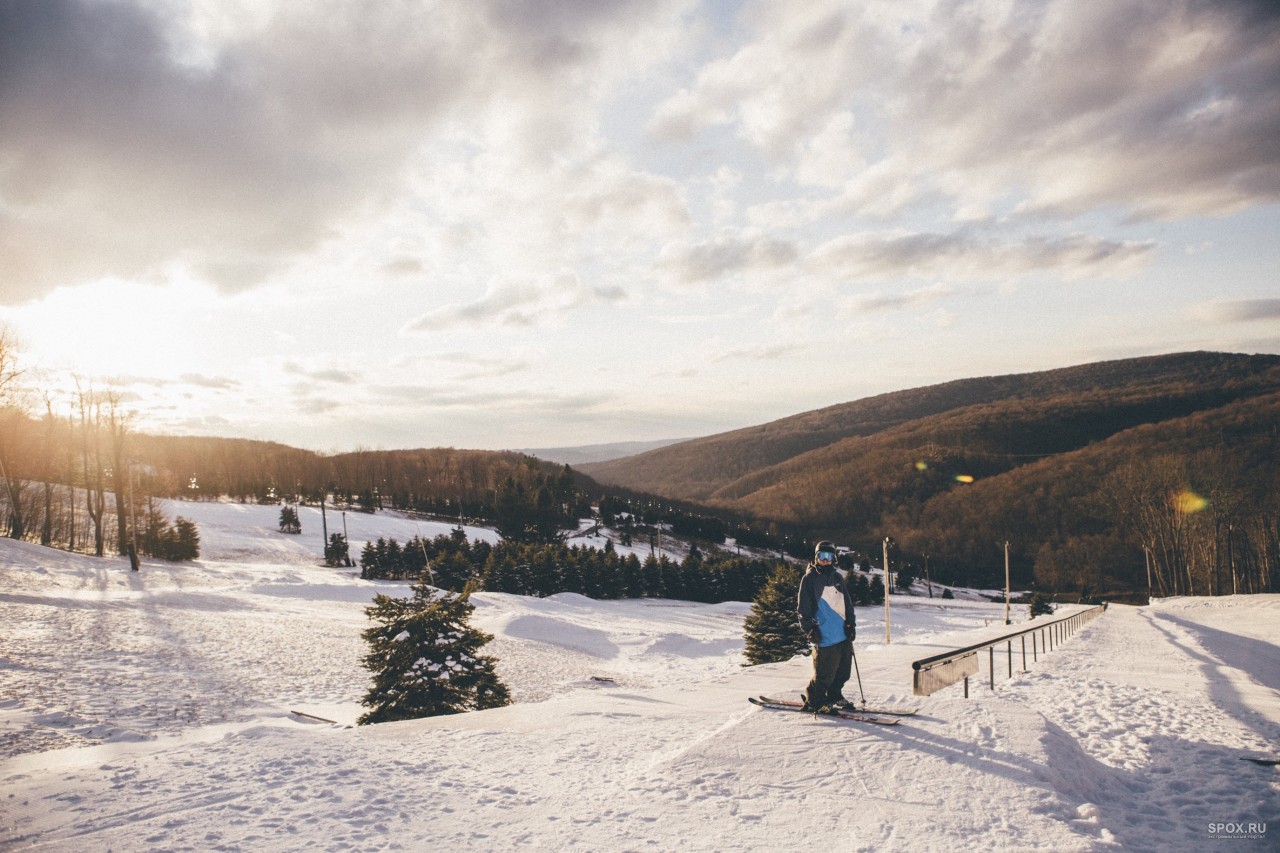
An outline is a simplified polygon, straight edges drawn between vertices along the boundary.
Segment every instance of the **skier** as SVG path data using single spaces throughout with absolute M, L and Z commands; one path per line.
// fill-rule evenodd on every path
M 821 541 L 816 545 L 814 562 L 809 565 L 801 581 L 798 597 L 798 607 L 801 628 L 813 646 L 813 677 L 804 694 L 804 710 L 829 713 L 834 709 L 853 707 L 842 695 L 843 688 L 850 676 L 852 663 L 852 645 L 856 632 L 854 604 L 843 576 L 836 567 L 836 548 L 830 541 Z

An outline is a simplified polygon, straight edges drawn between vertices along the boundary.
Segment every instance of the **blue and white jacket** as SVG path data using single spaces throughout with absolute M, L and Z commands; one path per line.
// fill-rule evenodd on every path
M 851 638 L 856 625 L 854 604 L 843 576 L 834 566 L 823 568 L 810 564 L 801 581 L 798 598 L 798 608 L 801 627 L 807 634 L 816 627 L 818 633 L 817 646 L 825 647 L 837 644 Z

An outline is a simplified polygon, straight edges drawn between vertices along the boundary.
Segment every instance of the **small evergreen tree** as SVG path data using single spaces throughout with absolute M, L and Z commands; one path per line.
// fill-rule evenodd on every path
M 744 619 L 745 656 L 749 665 L 790 660 L 794 655 L 808 652 L 809 644 L 800 627 L 797 609 L 797 601 L 801 577 L 800 569 L 783 563 L 775 569 L 753 601 L 751 613 Z
M 1037 592 L 1032 594 L 1029 601 L 1029 620 L 1035 619 L 1038 615 L 1051 615 L 1054 611 L 1052 605 L 1042 593 Z
M 296 508 L 286 505 L 281 508 L 279 520 L 279 531 L 283 533 L 292 534 L 300 534 L 302 529 L 299 517 Z
M 325 547 L 324 565 L 329 567 L 350 566 L 351 564 L 346 538 L 341 534 L 333 533 Z
M 868 598 L 871 605 L 881 605 L 884 603 L 885 589 L 881 576 L 877 575 L 871 577 L 869 584 Z
M 915 579 L 914 569 L 911 565 L 905 563 L 899 567 L 894 579 L 894 584 L 897 589 L 908 594 Z
M 156 504 L 148 498 L 144 519 L 144 525 L 139 543 L 139 550 L 143 554 L 173 562 L 196 560 L 199 556 L 199 535 L 197 526 L 192 521 L 180 516 L 172 524 Z
M 865 575 L 857 571 L 851 571 L 845 580 L 856 606 L 868 606 L 872 604 L 871 587 Z
M 196 560 L 199 556 L 199 536 L 198 529 L 195 523 L 179 515 L 175 521 L 170 560 L 179 561 Z
M 509 691 L 495 673 L 496 659 L 478 653 L 494 637 L 469 626 L 469 618 L 475 607 L 469 602 L 470 586 L 460 594 L 441 591 L 420 580 L 411 587 L 412 598 L 395 598 L 378 593 L 365 613 L 377 624 L 361 633 L 371 648 L 363 663 L 373 674 L 373 684 L 360 703 L 371 709 L 357 720 L 360 725 L 466 712 L 510 705 Z

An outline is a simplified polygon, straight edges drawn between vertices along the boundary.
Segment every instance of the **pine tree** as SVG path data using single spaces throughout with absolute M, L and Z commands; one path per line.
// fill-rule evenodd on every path
M 198 529 L 195 523 L 179 515 L 175 521 L 174 528 L 172 554 L 171 560 L 179 561 L 194 560 L 199 557 L 199 543 L 200 539 Z
M 1034 619 L 1040 615 L 1051 615 L 1054 611 L 1053 606 L 1045 596 L 1039 592 L 1033 593 L 1029 601 L 1029 612 L 1028 619 Z
M 412 598 L 395 598 L 378 593 L 365 613 L 377 624 L 361 633 L 370 646 L 363 665 L 373 673 L 373 684 L 361 703 L 371 709 L 358 719 L 360 725 L 458 713 L 510 705 L 509 691 L 495 673 L 496 659 L 478 653 L 494 637 L 469 626 L 469 618 L 475 607 L 469 602 L 470 588 L 459 594 L 441 591 L 420 580 L 411 587 Z
M 299 517 L 295 508 L 291 506 L 286 505 L 281 508 L 279 520 L 279 529 L 281 533 L 296 534 L 301 534 L 301 525 Z
M 794 656 L 808 651 L 809 645 L 799 625 L 797 602 L 801 573 L 796 567 L 784 564 L 774 570 L 753 602 L 751 612 L 744 621 L 745 655 L 749 665 L 790 660 Z
M 915 579 L 914 570 L 909 564 L 903 563 L 899 568 L 894 578 L 894 584 L 897 589 L 908 594 Z
M 332 533 L 325 548 L 324 565 L 330 567 L 351 566 L 346 538 L 342 534 Z
M 860 571 L 851 571 L 846 581 L 856 606 L 866 606 L 872 604 L 871 586 L 866 577 Z
M 882 579 L 879 575 L 871 577 L 868 596 L 870 600 L 869 603 L 873 605 L 881 605 L 884 603 L 885 589 Z

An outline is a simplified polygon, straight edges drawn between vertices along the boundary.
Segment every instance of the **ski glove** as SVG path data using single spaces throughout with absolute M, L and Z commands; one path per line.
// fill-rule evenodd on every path
M 844 627 L 847 637 L 850 642 L 854 641 L 856 637 L 856 625 L 853 623 L 846 623 Z

